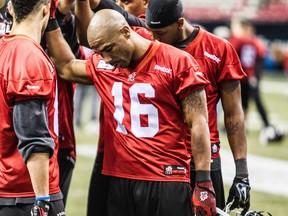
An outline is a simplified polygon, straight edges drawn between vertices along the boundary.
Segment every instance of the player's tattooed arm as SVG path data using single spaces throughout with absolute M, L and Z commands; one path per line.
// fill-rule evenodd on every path
M 210 161 L 211 157 L 210 142 L 210 137 L 208 123 L 208 114 L 207 109 L 206 94 L 204 88 L 200 88 L 184 98 L 181 102 L 184 118 L 190 130 L 191 136 L 191 146 L 193 154 L 195 165 L 195 170 L 210 170 Z
M 241 92 L 240 81 L 236 80 L 231 80 L 229 81 L 221 82 L 220 87 L 220 91 L 221 101 L 223 109 L 224 117 L 225 129 L 226 127 L 228 141 L 233 154 L 234 160 L 246 159 L 247 155 L 247 142 L 245 124 L 245 120 L 244 113 L 242 107 Z
M 185 97 L 182 101 L 182 105 L 184 116 L 185 118 L 191 114 L 192 113 L 200 113 L 205 112 L 206 109 L 207 111 L 206 101 L 206 97 L 205 92 L 203 88 L 201 88 L 195 91 L 191 94 Z

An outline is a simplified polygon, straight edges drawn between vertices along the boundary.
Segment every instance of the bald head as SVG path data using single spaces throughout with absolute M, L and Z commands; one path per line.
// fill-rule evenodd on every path
M 119 12 L 112 10 L 107 9 L 103 9 L 95 13 L 89 24 L 87 32 L 87 37 L 89 45 L 95 52 L 101 55 L 105 62 L 112 65 L 116 67 L 120 67 L 124 68 L 129 66 L 131 60 L 139 59 L 143 55 L 150 45 L 150 41 L 142 37 L 132 30 L 128 24 L 125 19 Z
M 125 26 L 129 28 L 130 28 L 127 22 L 123 16 L 118 12 L 114 10 L 107 9 L 103 9 L 95 13 L 89 24 L 87 32 L 87 37 L 89 44 L 94 41 L 100 39 L 106 38 L 108 39 L 115 36 L 117 37 L 121 33 L 121 29 Z

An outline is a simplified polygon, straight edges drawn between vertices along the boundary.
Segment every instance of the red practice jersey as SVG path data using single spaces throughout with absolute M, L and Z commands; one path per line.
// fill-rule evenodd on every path
M 156 41 L 152 45 L 136 68 L 116 68 L 104 62 L 100 55 L 93 54 L 91 58 L 87 63 L 87 74 L 94 83 L 97 90 L 105 105 L 104 111 L 105 121 L 104 137 L 105 143 L 104 150 L 105 153 L 102 173 L 107 175 L 138 180 L 163 181 L 182 181 L 189 182 L 189 171 L 190 157 L 187 147 L 186 139 L 187 125 L 185 124 L 180 103 L 181 99 L 190 94 L 194 91 L 209 84 L 209 83 L 201 74 L 198 63 L 187 53 L 179 50 L 173 47 Z
M 99 119 L 100 126 L 99 135 L 97 151 L 99 153 L 104 151 L 104 129 L 103 125 L 104 123 L 104 119 L 102 115 L 104 114 L 104 104 L 101 102 L 100 108 Z M 151 40 L 153 39 L 151 33 L 146 29 L 142 27 L 136 26 L 131 26 L 132 30 L 136 32 L 138 34 L 147 39 Z M 145 15 L 143 15 L 144 17 L 145 20 Z
M 18 139 L 13 128 L 12 112 L 15 102 L 22 100 L 37 99 L 42 99 L 47 100 L 48 127 L 51 135 L 55 143 L 54 155 L 50 158 L 49 179 L 50 194 L 61 192 L 58 186 L 59 180 L 59 170 L 57 161 L 58 141 L 57 135 L 58 131 L 57 118 L 57 108 L 55 103 L 56 81 L 56 74 L 53 64 L 42 48 L 31 39 L 23 35 L 10 35 L 3 37 L 0 41 L 0 119 L 0 197 L 14 198 L 19 197 L 31 197 L 35 196 L 32 186 L 29 174 L 23 159 L 18 150 Z
M 210 81 L 210 85 L 205 88 L 206 90 L 208 110 L 209 121 L 210 137 L 211 144 L 219 142 L 219 134 L 217 124 L 217 104 L 220 98 L 219 91 L 219 85 L 222 81 L 233 80 L 240 80 L 246 76 L 243 70 L 238 56 L 235 50 L 229 42 L 218 37 L 200 28 L 198 35 L 196 37 L 184 50 L 192 55 L 196 59 L 200 66 L 203 72 L 206 79 Z M 219 156 L 218 152 L 213 152 L 215 157 Z M 190 136 L 188 139 L 190 140 Z
M 74 112 L 73 102 L 75 87 L 76 84 L 67 81 L 62 79 L 60 76 L 57 76 L 58 92 L 59 110 L 58 114 L 59 116 L 58 120 L 59 122 L 59 149 L 67 149 L 71 150 L 71 155 L 76 161 L 76 151 L 75 147 L 76 142 L 75 141 L 73 116 Z
M 266 48 L 261 40 L 255 36 L 251 37 L 233 37 L 228 40 L 231 42 L 239 56 L 243 69 L 247 75 L 247 78 L 257 75 L 255 73 L 257 65 L 257 59 L 263 59 L 265 56 L 266 52 Z
M 59 149 L 67 149 L 71 150 L 70 155 L 74 158 L 72 159 L 76 160 L 76 143 L 75 138 L 73 117 L 74 115 L 74 104 L 73 104 L 76 85 L 75 83 L 64 80 L 59 76 L 57 76 L 58 94 L 58 99 L 59 109 L 58 113 L 59 129 Z M 83 48 L 84 47 L 80 47 L 79 54 L 80 55 L 76 57 L 80 59 L 85 59 L 85 54 Z

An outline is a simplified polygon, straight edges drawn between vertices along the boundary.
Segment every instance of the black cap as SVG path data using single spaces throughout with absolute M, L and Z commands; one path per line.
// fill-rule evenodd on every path
M 181 17 L 183 16 L 183 6 L 181 0 L 149 0 L 148 6 L 146 12 L 146 23 L 148 27 L 155 28 L 161 28 L 170 25 L 175 22 Z

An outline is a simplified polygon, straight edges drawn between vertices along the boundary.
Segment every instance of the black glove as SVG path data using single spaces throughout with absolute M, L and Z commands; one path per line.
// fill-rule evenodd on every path
M 215 216 L 216 214 L 216 201 L 214 189 L 211 181 L 207 181 L 209 182 L 196 182 L 195 184 L 195 188 L 193 194 L 192 200 L 193 204 L 193 211 L 195 215 L 200 216 Z
M 42 201 L 38 200 L 37 202 L 36 200 L 31 210 L 31 216 L 48 216 L 48 214 L 50 206 L 50 202 L 48 201 L 44 201 L 44 200 Z
M 231 203 L 230 210 L 232 210 L 236 208 L 241 208 L 243 209 L 241 213 L 241 215 L 245 215 L 245 213 L 249 210 L 250 206 L 250 190 L 251 188 L 249 184 L 249 180 L 248 177 L 244 178 L 239 178 L 235 177 L 232 185 L 229 191 L 229 197 L 228 195 L 227 205 Z

